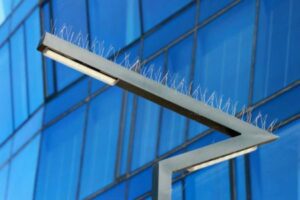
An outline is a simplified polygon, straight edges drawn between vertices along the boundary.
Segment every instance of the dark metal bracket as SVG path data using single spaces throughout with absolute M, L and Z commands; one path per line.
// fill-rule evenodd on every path
M 90 76 L 95 77 L 109 84 L 118 86 L 125 89 L 185 116 L 226 134 L 232 137 L 232 138 L 192 151 L 160 161 L 155 167 L 153 186 L 154 193 L 153 198 L 159 200 L 166 200 L 171 199 L 172 173 L 185 169 L 192 171 L 250 152 L 258 146 L 276 140 L 277 136 L 241 120 L 222 111 L 214 108 L 192 98 L 166 86 L 145 77 L 140 74 L 125 68 L 115 63 L 97 55 L 83 48 L 81 48 L 69 42 L 59 38 L 49 33 L 45 33 L 39 44 L 38 48 L 44 55 L 63 63 Z

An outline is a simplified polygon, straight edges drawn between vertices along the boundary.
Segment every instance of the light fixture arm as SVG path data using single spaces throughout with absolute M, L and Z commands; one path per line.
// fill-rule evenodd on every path
M 254 149 L 259 145 L 276 140 L 277 136 L 243 121 L 220 110 L 203 103 L 166 86 L 145 77 L 140 74 L 125 68 L 117 64 L 73 44 L 48 33 L 46 33 L 41 40 L 38 49 L 46 56 L 50 57 L 90 76 L 94 77 L 111 85 L 116 85 L 122 88 L 152 101 L 160 105 L 170 109 L 178 113 L 208 126 L 216 130 L 224 133 L 232 137 L 232 138 L 202 148 L 160 161 L 157 165 L 154 175 L 154 199 L 159 200 L 167 200 L 171 198 L 172 173 L 184 169 L 192 170 L 217 162 L 221 161 L 225 158 L 229 159 L 242 154 L 247 153 Z

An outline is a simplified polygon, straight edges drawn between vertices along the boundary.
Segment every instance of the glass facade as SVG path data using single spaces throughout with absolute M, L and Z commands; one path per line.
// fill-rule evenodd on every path
M 43 57 L 36 49 L 41 36 L 45 31 L 58 30 L 64 26 L 71 27 L 72 31 L 92 38 L 97 37 L 106 47 L 120 50 L 117 60 L 121 60 L 129 54 L 131 64 L 138 56 L 146 63 L 146 67 L 153 66 L 159 70 L 176 74 L 187 82 L 198 81 L 208 94 L 215 92 L 234 102 L 238 102 L 237 109 L 241 110 L 243 105 L 253 108 L 253 114 L 268 113 L 268 120 L 276 119 L 280 122 L 275 134 L 281 138 L 277 141 L 266 145 L 249 155 L 221 163 L 196 172 L 173 174 L 172 199 L 181 200 L 205 199 L 262 200 L 300 199 L 300 143 L 300 0 L 172 0 L 80 0 L 0 0 L 0 200 L 29 199 L 88 199 L 111 200 L 152 199 L 152 187 L 153 165 L 165 158 L 224 140 L 227 136 L 186 118 L 143 98 L 118 88 L 108 86 L 58 63 Z

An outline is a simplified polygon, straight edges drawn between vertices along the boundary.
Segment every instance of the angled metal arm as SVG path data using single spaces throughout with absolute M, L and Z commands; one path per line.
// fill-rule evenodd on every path
M 205 163 L 213 163 L 225 157 L 229 159 L 233 156 L 255 148 L 259 145 L 275 140 L 277 137 L 264 130 L 238 119 L 237 118 L 205 104 L 179 92 L 145 77 L 133 71 L 127 69 L 117 64 L 66 41 L 50 34 L 46 33 L 41 40 L 38 48 L 43 54 L 66 64 L 71 67 L 105 82 L 111 85 L 116 85 L 170 109 L 191 119 L 195 120 L 212 128 L 233 137 L 218 143 L 173 157 L 159 162 L 156 168 L 154 178 L 154 199 L 167 200 L 171 198 L 172 173 L 184 169 L 189 169 L 191 170 L 203 167 Z

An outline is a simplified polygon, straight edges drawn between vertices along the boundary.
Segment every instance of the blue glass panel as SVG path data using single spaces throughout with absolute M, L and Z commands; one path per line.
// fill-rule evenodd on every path
M 11 84 L 10 75 L 9 53 L 9 49 L 7 44 L 6 44 L 1 48 L 0 49 L 0 86 L 1 84 L 0 91 L 0 97 L 1 95 L 0 102 L 0 131 L 1 129 L 0 138 L 0 143 L 3 142 L 12 131 L 13 129 L 12 108 L 11 87 L 10 82 Z
M 172 200 L 182 200 L 183 198 L 183 189 L 184 189 L 182 185 L 182 182 L 180 181 L 175 183 L 172 186 Z
M 9 184 L 7 194 L 7 199 L 14 200 L 18 200 L 20 199 L 25 200 L 29 200 L 33 199 L 34 184 L 35 180 L 36 168 L 38 157 L 40 138 L 41 137 L 37 137 L 27 146 L 12 160 L 11 164 L 9 180 Z
M 243 1 L 229 11 L 224 14 L 198 31 L 198 39 L 195 74 L 195 82 L 200 83 L 202 90 L 207 89 L 210 96 L 212 92 L 216 92 L 218 97 L 223 96 L 223 99 L 231 98 L 231 102 L 238 102 L 238 108 L 241 108 L 245 104 L 247 104 L 249 87 L 250 69 L 251 61 L 252 41 L 255 13 L 255 0 Z
M 9 167 L 9 165 L 6 165 L 6 166 L 0 169 L 0 200 L 4 200 L 6 199 L 6 195 L 7 179 Z
M 83 166 L 83 170 L 81 184 L 81 199 L 110 183 L 114 180 L 115 170 L 115 165 L 117 153 L 117 148 L 119 132 L 119 128 L 121 111 L 122 93 L 120 89 L 113 87 L 101 94 L 91 101 L 89 109 L 87 131 L 85 148 Z
M 53 94 L 55 90 L 54 79 L 54 71 L 53 62 L 51 59 L 44 57 L 45 61 L 45 67 L 46 81 L 45 79 L 46 85 L 46 95 L 49 96 Z M 44 29 L 43 32 L 46 31 L 51 32 L 51 23 L 50 8 L 49 3 L 47 3 L 42 7 L 43 17 L 42 17 Z
M 64 26 L 62 25 L 67 25 L 68 27 L 72 27 L 72 31 L 76 34 L 82 33 L 82 35 L 87 36 L 88 32 L 87 31 L 87 27 L 86 4 L 86 0 L 79 0 L 75 1 L 71 0 L 63 0 L 65 1 L 57 0 L 53 0 L 52 3 L 53 12 L 53 16 L 56 22 L 56 27 L 58 31 Z M 57 86 L 57 89 L 60 90 L 81 76 L 82 74 L 62 64 L 56 63 Z
M 91 30 L 91 34 L 92 38 L 97 38 L 104 41 L 105 44 L 112 45 L 115 49 L 119 49 L 123 47 L 131 42 L 140 36 L 140 21 L 138 0 L 90 0 L 89 5 Z
M 50 127 L 43 132 L 41 147 L 41 156 L 39 164 L 38 177 L 36 189 L 35 199 L 43 200 L 46 199 L 52 200 L 69 199 L 75 199 L 78 178 L 80 157 L 81 153 L 82 137 L 84 126 L 84 122 L 86 110 L 86 105 L 78 109 Z
M 138 97 L 137 101 L 137 105 L 135 127 L 134 134 L 133 151 L 131 165 L 131 169 L 133 170 L 143 165 L 152 160 L 156 157 L 156 147 L 158 137 L 159 125 L 160 106 L 152 102 L 140 97 Z M 164 66 L 164 55 L 160 55 L 153 60 L 148 63 L 145 67 L 149 67 L 152 65 L 158 68 Z
M 21 129 L 16 132 L 13 139 L 13 153 L 14 153 L 23 145 L 35 134 L 41 129 L 42 125 L 43 116 L 44 112 L 43 113 L 44 109 L 42 107 L 38 112 L 33 115 L 21 128 Z
M 154 26 L 179 10 L 187 4 L 193 0 L 173 0 L 171 4 L 168 0 L 142 0 L 142 7 L 144 23 L 144 27 L 145 31 L 149 30 L 150 29 Z
M 35 6 L 37 5 L 39 1 L 37 0 L 26 0 L 21 3 L 13 13 L 12 17 L 11 18 L 11 30 L 14 30 L 21 22 L 29 13 L 34 7 Z M 18 1 L 20 0 L 16 0 Z
M 45 116 L 44 122 L 45 124 L 51 121 L 51 120 L 65 112 L 77 104 L 81 101 L 82 101 L 87 97 L 88 93 L 88 81 L 89 80 L 85 79 L 78 83 L 74 86 L 70 88 L 59 96 L 54 99 L 46 105 Z
M 282 94 L 268 102 L 259 107 L 252 112 L 253 118 L 258 115 L 258 112 L 261 112 L 262 114 L 266 114 L 268 115 L 266 121 L 267 121 L 267 125 L 270 125 L 271 122 L 276 119 L 280 121 L 282 121 L 291 117 L 297 114 L 299 114 L 300 108 L 300 103 L 299 105 L 300 97 L 300 85 L 299 85 Z
M 245 161 L 244 157 L 239 157 L 235 159 L 235 177 L 236 181 L 235 188 L 236 186 L 237 199 L 240 200 L 245 200 L 247 199 L 246 186 L 246 179 L 245 174 L 246 176 L 245 167 Z
M 128 185 L 129 183 L 128 196 L 128 200 L 132 200 L 137 198 L 138 197 L 143 195 L 151 190 L 152 186 L 152 168 L 149 168 L 134 176 L 130 179 Z
M 299 199 L 299 187 L 300 181 L 299 177 L 300 167 L 299 161 L 300 143 L 300 121 L 299 119 L 276 131 L 280 138 L 276 141 L 269 144 L 265 145 L 257 151 L 251 154 L 251 177 L 252 197 L 254 200 L 265 199 L 279 200 L 284 199 Z
M 95 200 L 125 200 L 125 195 L 126 183 L 119 183 L 119 184 L 111 189 L 96 197 Z
M 0 0 L 0 24 L 0 26 L 9 14 L 10 14 L 11 10 L 11 0 Z
M 133 111 L 134 95 L 131 93 L 126 93 L 126 99 L 124 103 L 126 106 L 125 110 L 126 109 L 124 113 L 125 117 L 124 128 L 123 135 L 122 152 L 120 164 L 121 165 L 120 170 L 120 174 L 122 175 L 126 173 L 127 172 L 128 160 L 128 155 L 129 153 L 128 148 L 129 150 L 130 135 L 132 127 L 132 121 L 133 115 L 132 117 Z
M 228 162 L 224 162 L 219 164 L 206 168 L 200 170 L 186 177 L 185 184 L 185 199 L 204 199 L 211 200 L 209 199 L 219 200 L 223 200 L 230 199 L 230 191 L 229 170 L 229 166 Z
M 11 154 L 13 144 L 12 146 L 12 140 L 7 141 L 2 147 L 1 145 L 0 154 L 0 167 L 9 159 Z
M 256 53 L 255 80 L 253 101 L 257 101 L 271 94 L 290 83 L 300 79 L 300 58 L 298 53 L 300 50 L 300 40 L 299 36 L 300 32 L 299 26 L 300 22 L 300 14 L 299 10 L 300 6 L 300 1 L 290 0 L 283 1 L 275 0 L 262 0 L 260 4 L 260 16 L 259 18 L 258 37 Z
M 155 32 L 145 38 L 144 43 L 144 57 L 146 58 L 153 54 L 156 51 L 160 49 L 168 44 L 175 39 L 194 27 L 195 21 L 196 10 L 195 6 L 192 6 L 183 13 L 175 18 Z M 172 4 L 168 3 L 170 5 L 174 4 L 172 2 Z M 155 5 L 154 2 L 153 5 Z M 148 1 L 151 2 L 153 1 Z
M 11 0 L 12 2 L 12 8 L 16 7 L 21 1 L 22 0 Z
M 11 41 L 11 48 L 12 60 L 11 58 L 12 66 L 12 76 L 13 94 L 14 100 L 13 98 L 14 108 L 15 127 L 17 127 L 27 118 L 28 114 L 27 90 L 26 69 L 25 60 L 24 35 L 24 31 L 23 27 L 22 27 L 17 30 L 17 32 L 12 36 Z
M 202 133 L 208 129 L 208 127 L 196 121 L 192 120 L 189 121 L 188 137 L 190 139 Z
M 236 1 L 234 0 L 204 0 L 200 2 L 200 9 L 199 22 L 203 22 L 203 21 L 216 13 L 230 3 Z
M 29 17 L 25 23 L 26 45 L 26 50 L 27 54 L 26 54 L 28 81 L 29 108 L 30 113 L 36 110 L 38 106 L 40 106 L 43 101 L 44 87 L 43 80 L 42 57 L 40 51 L 39 53 L 36 49 L 38 45 L 40 37 L 40 30 L 39 28 L 40 26 L 39 11 L 37 8 L 30 17 Z
M 175 77 L 178 76 L 175 84 L 178 91 L 182 91 L 187 90 L 181 88 L 180 84 L 189 85 L 190 79 L 191 67 L 192 59 L 193 41 L 193 37 L 189 37 L 172 47 L 168 52 L 168 64 L 167 68 L 172 74 L 176 73 Z M 183 142 L 185 138 L 186 128 L 186 123 L 187 121 L 185 117 L 163 107 L 162 112 L 162 120 L 161 125 L 159 155 L 161 155 L 179 145 Z
M 202 137 L 188 146 L 187 149 L 188 151 L 193 150 L 206 146 L 210 145 L 229 138 L 229 136 L 218 132 L 213 132 L 206 135 L 203 137 Z

